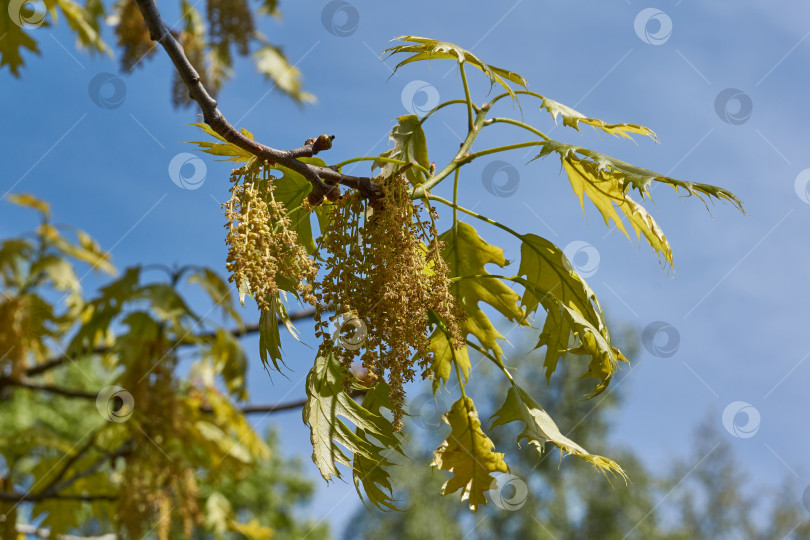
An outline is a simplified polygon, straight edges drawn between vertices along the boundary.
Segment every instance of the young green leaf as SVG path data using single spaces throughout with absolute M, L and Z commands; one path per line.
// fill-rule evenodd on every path
M 588 452 L 574 441 L 564 436 L 548 413 L 512 380 L 512 386 L 508 391 L 506 399 L 501 408 L 492 416 L 490 429 L 515 421 L 524 422 L 525 429 L 517 436 L 518 445 L 524 438 L 536 448 L 537 452 L 542 456 L 547 442 L 556 446 L 565 453 L 573 455 L 590 463 L 598 470 L 604 474 L 608 472 L 614 473 L 626 479 L 626 475 L 620 466 L 612 460 Z
M 442 496 L 461 490 L 461 501 L 469 500 L 469 507 L 473 512 L 477 511 L 479 505 L 486 505 L 485 492 L 490 489 L 495 478 L 491 474 L 498 472 L 504 473 L 510 470 L 505 462 L 503 453 L 494 452 L 494 445 L 484 432 L 473 402 L 469 397 L 462 397 L 454 403 L 450 411 L 442 417 L 443 421 L 451 426 L 451 432 L 447 438 L 434 453 L 434 459 L 431 465 L 437 469 L 451 472 L 454 476 L 445 482 L 442 488 Z
M 455 348 L 451 343 L 450 338 L 443 329 L 437 328 L 431 336 L 429 348 L 434 354 L 434 360 L 430 368 L 433 374 L 432 385 L 434 395 L 442 383 L 446 385 L 452 374 L 454 362 L 458 366 L 464 377 L 465 382 L 469 379 L 469 375 L 471 368 L 468 349 L 466 343 L 459 348 Z
M 616 210 L 617 207 L 627 218 L 639 241 L 642 233 L 654 251 L 662 254 L 666 263 L 672 264 L 672 249 L 663 232 L 645 208 L 631 199 L 627 191 L 627 184 L 623 173 L 614 171 L 603 162 L 589 161 L 577 157 L 573 146 L 554 142 L 549 142 L 537 157 L 542 157 L 553 151 L 560 152 L 563 167 L 566 171 L 573 190 L 579 199 L 584 213 L 584 196 L 586 195 L 600 212 L 609 227 L 611 219 L 618 229 L 630 238 L 623 222 Z
M 542 100 L 541 108 L 547 110 L 552 116 L 556 123 L 558 116 L 562 116 L 564 125 L 569 126 L 579 131 L 579 121 L 590 125 L 614 136 L 627 138 L 633 140 L 630 134 L 639 134 L 648 136 L 657 142 L 658 140 L 656 134 L 650 129 L 642 125 L 624 123 L 614 124 L 608 124 L 598 119 L 587 117 L 581 113 L 563 104 L 543 96 Z
M 395 145 L 380 155 L 383 157 L 400 160 L 406 163 L 412 163 L 420 165 L 426 169 L 430 167 L 425 135 L 421 123 L 416 115 L 411 114 L 398 117 L 398 123 L 391 131 L 389 138 Z M 388 162 L 374 161 L 372 168 L 380 167 L 382 177 L 389 177 L 402 166 Z M 412 167 L 405 173 L 413 186 L 423 183 L 426 179 L 424 172 Z
M 376 471 L 387 464 L 387 460 L 380 461 L 384 451 L 400 451 L 401 439 L 394 431 L 393 424 L 383 416 L 359 404 L 346 393 L 344 384 L 347 374 L 331 350 L 325 356 L 319 354 L 312 369 L 307 376 L 306 383 L 308 399 L 303 410 L 303 421 L 310 429 L 313 448 L 312 458 L 325 480 L 329 481 L 334 477 L 341 478 L 337 463 L 353 468 L 356 474 L 355 485 L 363 484 L 371 501 L 376 505 L 388 506 L 392 501 L 389 496 L 387 473 Z M 372 397 L 371 407 L 379 411 L 382 396 Z M 357 430 L 353 431 L 343 419 L 355 425 Z M 348 456 L 342 448 L 346 449 L 353 457 Z
M 353 458 L 353 478 L 358 494 L 363 501 L 363 489 L 370 500 L 380 510 L 398 510 L 393 497 L 393 489 L 387 468 L 396 464 L 390 458 L 396 453 L 406 458 L 402 445 L 403 439 L 401 434 L 394 432 L 392 424 L 384 424 L 385 439 L 379 439 L 382 446 L 375 445 L 368 437 L 366 432 L 359 426 L 356 430 L 356 435 L 371 444 L 373 451 L 371 458 L 362 453 L 354 453 Z M 364 395 L 362 402 L 362 407 L 375 415 L 382 416 L 381 409 L 394 410 L 390 397 L 390 387 L 380 380 L 375 386 Z
M 383 54 L 387 53 L 391 56 L 398 53 L 411 54 L 408 58 L 399 62 L 395 67 L 394 72 L 401 67 L 412 62 L 435 59 L 451 59 L 456 61 L 460 64 L 466 63 L 475 67 L 483 72 L 490 80 L 491 85 L 498 84 L 504 88 L 513 98 L 515 94 L 508 81 L 527 88 L 527 81 L 519 74 L 487 64 L 471 52 L 453 43 L 416 36 L 404 35 L 393 39 L 406 42 L 415 43 L 415 45 L 398 45 L 384 49 Z
M 480 307 L 478 302 L 484 302 L 493 307 L 513 323 L 525 324 L 525 314 L 518 304 L 521 297 L 501 281 L 489 277 L 484 265 L 493 264 L 503 267 L 508 263 L 503 255 L 503 250 L 484 241 L 473 227 L 460 221 L 457 226 L 440 235 L 439 240 L 444 243 L 442 255 L 448 266 L 448 278 L 459 278 L 452 284 L 451 289 L 466 313 L 466 319 L 459 325 L 465 339 L 470 333 L 476 337 L 483 347 L 492 351 L 499 359 L 503 351 L 496 340 L 504 339 Z
M 204 123 L 192 123 L 191 125 L 198 127 L 206 133 L 222 142 L 223 143 L 217 143 L 210 141 L 191 141 L 191 144 L 196 144 L 205 152 L 217 156 L 228 157 L 227 161 L 244 162 L 248 162 L 254 160 L 255 156 L 249 152 L 229 142 L 214 131 L 211 127 Z
M 583 278 L 575 272 L 561 249 L 544 238 L 531 234 L 522 235 L 521 259 L 518 275 L 524 276 L 531 286 L 525 288 L 521 302 L 527 313 L 535 313 L 541 303 L 548 309 L 546 320 L 538 342 L 537 347 L 546 346 L 545 364 L 547 381 L 556 369 L 558 360 L 566 354 L 571 333 L 574 329 L 559 307 L 549 303 L 546 296 L 550 293 L 555 299 L 578 314 L 609 342 L 609 338 L 602 311 L 595 294 Z
M 297 233 L 299 243 L 305 247 L 310 254 L 317 253 L 317 248 L 313 237 L 311 219 L 312 213 L 302 208 L 302 204 L 312 189 L 311 183 L 298 173 L 281 165 L 276 164 L 272 168 L 282 172 L 281 177 L 273 181 L 275 188 L 273 194 L 274 198 L 283 203 L 287 211 L 293 230 Z M 298 158 L 302 162 L 313 165 L 325 167 L 326 163 L 320 158 L 314 157 L 312 158 Z

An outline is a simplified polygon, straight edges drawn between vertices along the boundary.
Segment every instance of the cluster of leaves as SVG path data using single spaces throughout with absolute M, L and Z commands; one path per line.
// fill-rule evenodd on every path
M 241 483 L 270 458 L 268 445 L 254 430 L 236 403 L 247 399 L 247 359 L 236 337 L 246 332 L 229 286 L 212 270 L 191 266 L 168 272 L 169 281 L 147 280 L 147 267 L 132 267 L 100 289 L 96 297 L 84 299 L 74 263 L 81 262 L 110 274 L 117 273 L 108 257 L 86 233 L 52 224 L 48 205 L 28 195 L 13 195 L 11 201 L 37 210 L 42 220 L 32 237 L 11 238 L 0 243 L 0 275 L 3 285 L 0 369 L 0 510 L 4 527 L 12 527 L 24 516 L 39 521 L 52 537 L 84 527 L 91 520 L 139 538 L 151 530 L 161 539 L 205 533 L 224 539 L 231 531 L 247 538 L 266 540 L 272 535 L 271 524 L 239 516 L 231 498 Z M 231 331 L 196 313 L 178 290 L 199 287 L 211 301 L 207 314 L 220 307 Z M 187 374 L 181 377 L 177 369 L 181 348 L 194 360 Z M 217 488 L 222 480 L 230 488 L 225 494 Z M 29 502 L 13 502 L 22 493 Z
M 206 0 L 204 17 L 197 3 L 181 0 L 179 6 L 181 16 L 178 37 L 189 59 L 210 91 L 216 93 L 233 74 L 234 54 L 244 57 L 251 55 L 260 73 L 298 103 L 313 102 L 315 97 L 303 89 L 300 71 L 291 64 L 280 47 L 271 43 L 255 26 L 254 20 L 260 16 L 281 17 L 277 0 L 263 0 L 258 7 L 252 8 L 247 1 Z M 0 67 L 6 66 L 17 78 L 24 63 L 23 49 L 39 55 L 38 29 L 55 24 L 61 14 L 75 35 L 79 48 L 112 56 L 114 52 L 103 38 L 105 26 L 110 26 L 120 53 L 121 70 L 129 72 L 141 65 L 158 50 L 151 38 L 135 0 L 118 0 L 108 7 L 102 0 L 89 0 L 83 5 L 72 0 L 47 0 L 41 4 L 19 0 L 4 0 L 0 25 Z M 171 98 L 176 106 L 191 105 L 188 93 L 179 77 L 175 74 Z
M 649 197 L 651 182 L 662 183 L 696 197 L 729 201 L 742 211 L 738 198 L 722 188 L 673 179 L 585 148 L 552 140 L 538 128 L 515 119 L 488 116 L 504 98 L 538 100 L 541 108 L 577 131 L 582 123 L 612 135 L 632 139 L 633 134 L 656 137 L 647 127 L 625 123 L 611 124 L 587 116 L 528 89 L 526 80 L 516 73 L 484 63 L 480 58 L 455 44 L 414 36 L 401 36 L 403 43 L 385 50 L 392 55 L 407 55 L 395 68 L 419 61 L 449 58 L 457 63 L 465 98 L 444 102 L 421 118 L 414 115 L 401 116 L 389 136 L 394 146 L 380 156 L 362 156 L 332 166 L 338 170 L 347 163 L 366 160 L 380 169 L 379 180 L 405 175 L 410 185 L 409 198 L 441 203 L 452 209 L 452 226 L 439 236 L 452 295 L 467 317 L 459 323 L 459 338 L 448 332 L 447 320 L 434 316 L 427 326 L 415 325 L 430 336 L 434 393 L 449 382 L 455 371 L 460 395 L 443 419 L 452 430 L 434 454 L 433 467 L 453 473 L 442 489 L 445 494 L 459 491 L 473 511 L 486 502 L 485 494 L 494 480 L 493 474 L 510 470 L 503 453 L 497 452 L 487 431 L 512 422 L 522 426 L 517 441 L 527 440 L 541 456 L 549 443 L 587 462 L 603 473 L 625 474 L 618 463 L 590 452 L 564 435 L 544 408 L 523 388 L 503 362 L 502 336 L 486 312 L 497 312 L 513 325 L 531 327 L 542 306 L 545 320 L 538 334 L 537 348 L 545 347 L 544 369 L 548 380 L 569 352 L 589 358 L 583 377 L 596 379 L 590 398 L 605 390 L 625 357 L 612 343 L 599 302 L 586 281 L 576 273 L 560 247 L 533 233 L 522 233 L 460 205 L 458 197 L 462 168 L 477 157 L 518 149 L 537 148 L 537 159 L 556 153 L 583 208 L 586 194 L 610 225 L 610 220 L 629 237 L 625 219 L 640 242 L 642 236 L 667 265 L 673 264 L 670 244 L 649 212 L 630 195 L 634 189 L 642 199 Z M 392 436 L 395 419 L 378 407 L 391 408 L 379 399 L 372 399 L 373 406 L 356 404 L 346 392 L 360 381 L 338 368 L 340 356 L 334 353 L 318 355 L 307 386 L 309 400 L 304 419 L 311 429 L 315 461 L 326 479 L 337 476 L 336 462 L 352 467 L 357 485 L 363 484 L 372 503 L 382 507 L 392 507 L 391 481 L 385 469 L 401 450 L 400 439 Z M 485 431 L 472 398 L 464 391 L 471 372 L 469 348 L 479 352 L 500 370 L 511 387 Z M 459 149 L 443 168 L 436 170 L 430 163 L 423 124 L 442 108 L 461 104 L 466 110 L 467 134 Z M 504 267 L 507 263 L 503 250 L 486 242 L 475 227 L 458 219 L 461 212 L 498 228 L 521 240 L 520 263 L 516 276 L 490 274 L 488 267 Z M 483 129 L 496 123 L 509 124 L 531 135 L 529 140 L 473 152 L 472 146 Z M 505 90 L 480 106 L 472 101 L 466 67 L 479 69 L 492 84 Z M 306 193 L 305 178 L 287 170 L 275 188 L 297 192 L 287 203 L 289 210 L 299 207 Z M 225 143 L 199 143 L 208 153 L 238 159 L 245 152 Z M 324 245 L 330 245 L 329 234 L 338 234 L 326 224 L 332 202 L 318 214 Z M 447 200 L 433 193 L 436 187 L 449 176 L 453 177 L 453 200 Z M 307 243 L 312 234 L 309 219 L 303 215 L 300 238 Z M 371 397 L 379 391 L 382 381 L 372 385 Z M 356 425 L 353 433 L 344 420 Z M 385 327 L 369 331 L 386 332 Z M 351 458 L 337 444 L 351 452 Z M 430 279 L 427 270 L 421 279 Z

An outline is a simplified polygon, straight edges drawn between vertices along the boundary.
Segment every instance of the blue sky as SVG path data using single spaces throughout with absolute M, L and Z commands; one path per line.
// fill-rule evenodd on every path
M 674 248 L 675 272 L 662 270 L 652 250 L 606 228 L 600 215 L 587 203 L 585 216 L 554 158 L 526 164 L 533 155 L 520 151 L 474 162 L 462 175 L 460 202 L 523 232 L 534 232 L 564 247 L 579 240 L 594 248 L 573 258 L 575 264 L 591 266 L 589 281 L 612 321 L 642 329 L 659 320 L 678 333 L 672 356 L 641 353 L 637 368 L 623 382 L 628 398 L 614 425 L 613 440 L 635 448 L 653 469 L 684 455 L 693 427 L 710 414 L 755 480 L 768 483 L 789 475 L 802 487 L 810 484 L 808 415 L 810 260 L 806 238 L 810 230 L 809 141 L 810 6 L 780 0 L 772 2 L 509 1 L 501 3 L 466 1 L 389 3 L 353 0 L 348 6 L 360 17 L 356 30 L 343 38 L 326 30 L 321 17 L 326 2 L 282 3 L 282 21 L 264 20 L 261 28 L 303 72 L 306 89 L 317 95 L 318 103 L 299 108 L 262 80 L 249 60 L 239 60 L 234 78 L 219 95 L 220 109 L 233 123 L 253 131 L 257 139 L 277 148 L 292 148 L 321 133 L 336 134 L 335 146 L 324 157 L 330 162 L 383 152 L 394 119 L 438 93 L 443 100 L 460 97 L 461 85 L 449 62 L 410 65 L 391 77 L 392 60 L 380 61 L 379 54 L 397 34 L 415 34 L 456 42 L 492 64 L 522 73 L 531 89 L 605 121 L 640 123 L 657 131 L 661 144 L 637 137 L 637 145 L 582 127 L 582 133 L 558 126 L 529 99 L 523 101 L 524 118 L 551 135 L 675 177 L 723 186 L 743 199 L 747 217 L 724 204 L 710 206 L 710 215 L 698 199 L 682 199 L 663 185 L 654 189 L 655 203 L 649 207 Z M 21 80 L 0 72 L 2 191 L 28 191 L 51 202 L 57 220 L 84 228 L 110 250 L 119 268 L 142 262 L 205 264 L 224 272 L 223 222 L 219 205 L 227 196 L 227 165 L 200 154 L 208 172 L 200 189 L 182 190 L 168 176 L 169 163 L 176 154 L 195 150 L 183 142 L 205 138 L 190 123 L 198 120 L 196 109 L 174 110 L 170 104 L 171 65 L 162 51 L 134 74 L 122 76 L 127 92 L 121 107 L 103 110 L 89 98 L 88 85 L 98 73 L 118 73 L 117 60 L 77 52 L 64 24 L 36 30 L 43 57 L 29 57 Z M 271 385 L 253 354 L 251 385 L 253 402 L 273 402 L 300 397 L 313 351 L 287 342 L 294 374 Z M 439 166 L 450 158 L 464 128 L 464 115 L 450 110 L 428 126 L 429 151 Z M 310 439 L 297 411 L 260 420 L 280 426 L 284 448 L 307 459 Z M 340 529 L 356 499 L 353 486 L 339 484 L 319 491 L 318 510 L 342 507 L 327 518 Z M 485 167 L 498 159 L 518 170 L 513 192 L 501 197 L 486 190 Z M 30 214 L 4 205 L 0 218 L 0 234 L 7 238 L 35 225 Z M 499 230 L 481 225 L 479 234 L 517 261 L 520 246 Z M 499 127 L 475 149 L 527 140 L 520 131 Z M 722 412 L 737 401 L 752 406 L 736 416 L 739 438 L 722 428 Z M 485 100 L 488 85 L 474 74 L 473 90 L 478 102 Z M 84 284 L 90 291 L 102 281 L 89 275 Z M 429 88 L 409 100 L 404 89 Z M 521 114 L 504 103 L 503 116 Z M 245 340 L 249 352 L 256 352 L 256 340 Z M 164 19 L 171 22 L 177 14 L 167 7 Z M 315 467 L 306 461 L 307 471 L 319 479 Z M 365 164 L 351 172 L 365 175 Z

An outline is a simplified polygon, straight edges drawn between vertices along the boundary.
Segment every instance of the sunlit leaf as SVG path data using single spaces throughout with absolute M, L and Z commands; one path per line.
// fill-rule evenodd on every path
M 416 115 L 411 114 L 398 117 L 398 124 L 394 126 L 389 136 L 389 140 L 395 145 L 390 149 L 381 154 L 380 156 L 420 165 L 426 169 L 430 167 L 425 135 L 421 123 Z M 394 163 L 379 161 L 374 161 L 373 168 L 380 167 L 380 175 L 387 178 L 394 174 L 402 166 Z M 411 167 L 406 173 L 407 177 L 413 186 L 423 183 L 426 179 L 424 171 Z
M 650 129 L 641 125 L 624 123 L 614 124 L 608 124 L 598 119 L 587 117 L 581 113 L 563 104 L 543 96 L 541 107 L 547 110 L 552 116 L 556 123 L 558 116 L 562 116 L 564 125 L 569 126 L 579 131 L 579 123 L 582 122 L 590 125 L 614 136 L 627 138 L 633 140 L 630 134 L 639 134 L 647 136 L 657 142 L 657 135 Z
M 453 43 L 416 36 L 404 35 L 393 39 L 416 44 L 399 45 L 387 48 L 383 53 L 389 53 L 389 56 L 400 53 L 412 55 L 398 63 L 395 67 L 395 71 L 401 67 L 412 62 L 436 59 L 451 59 L 456 61 L 460 64 L 466 63 L 479 69 L 489 78 L 492 85 L 497 83 L 505 89 L 510 95 L 514 96 L 514 92 L 507 81 L 514 83 L 523 87 L 527 87 L 527 82 L 523 77 L 516 73 L 486 64 L 479 58 L 471 52 Z
M 375 437 L 383 446 L 378 446 L 369 439 L 365 430 L 359 427 L 356 430 L 356 435 L 370 444 L 373 451 L 371 458 L 362 452 L 352 455 L 353 479 L 359 496 L 363 501 L 363 491 L 368 497 L 369 501 L 381 510 L 389 509 L 398 510 L 393 497 L 393 488 L 387 468 L 395 464 L 391 459 L 394 453 L 398 453 L 402 457 L 406 456 L 402 447 L 403 438 L 399 433 L 394 432 L 393 425 L 381 423 L 378 427 L 385 431 L 382 439 Z M 362 400 L 362 408 L 376 415 L 382 416 L 382 409 L 393 410 L 393 405 L 390 398 L 390 387 L 381 380 L 370 390 L 365 393 Z
M 337 463 L 355 469 L 359 475 L 369 474 L 368 464 L 376 463 L 384 450 L 400 444 L 400 440 L 394 433 L 393 424 L 383 416 L 368 410 L 359 404 L 347 394 L 344 385 L 346 372 L 331 351 L 324 356 L 319 354 L 312 369 L 307 376 L 306 383 L 308 399 L 303 411 L 303 422 L 310 428 L 313 451 L 312 458 L 325 480 L 329 481 L 335 477 L 341 478 Z M 375 481 L 375 487 L 366 493 L 371 497 L 378 496 L 377 477 L 372 476 L 365 480 L 361 477 L 361 481 Z M 362 437 L 345 423 L 347 421 L 363 432 Z M 370 499 L 377 504 L 385 504 L 387 498 Z
M 573 455 L 590 463 L 602 473 L 612 472 L 626 479 L 625 473 L 619 465 L 611 460 L 588 452 L 574 441 L 564 436 L 548 413 L 522 389 L 513 382 L 513 386 L 509 388 L 505 402 L 499 410 L 492 416 L 490 429 L 494 427 L 516 421 L 523 422 L 524 428 L 517 438 L 518 445 L 524 439 L 534 446 L 537 451 L 541 456 L 545 450 L 545 444 L 550 443 L 556 446 L 565 453 Z
M 460 221 L 457 226 L 440 235 L 439 239 L 445 246 L 441 254 L 447 263 L 449 271 L 448 276 L 452 278 L 460 278 L 451 285 L 451 292 L 455 295 L 466 314 L 466 318 L 459 326 L 465 338 L 471 334 L 487 349 L 500 358 L 502 350 L 497 340 L 504 339 L 478 304 L 482 302 L 488 304 L 513 323 L 525 324 L 525 315 L 518 303 L 521 297 L 500 280 L 489 278 L 485 265 L 492 264 L 502 267 L 508 263 L 503 255 L 503 250 L 484 241 L 473 227 Z
M 446 481 L 442 488 L 442 496 L 461 490 L 461 501 L 468 500 L 470 509 L 475 513 L 480 505 L 486 505 L 485 492 L 489 490 L 495 478 L 492 474 L 497 472 L 506 473 L 509 469 L 505 462 L 503 453 L 494 452 L 494 445 L 483 431 L 473 401 L 467 397 L 463 397 L 454 403 L 450 411 L 442 417 L 443 421 L 451 426 L 451 432 L 445 440 L 434 453 L 433 467 L 453 473 L 453 477 Z

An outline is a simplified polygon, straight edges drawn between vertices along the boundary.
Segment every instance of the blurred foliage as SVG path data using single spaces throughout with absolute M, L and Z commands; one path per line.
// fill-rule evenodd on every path
M 3 296 L 0 302 L 0 511 L 6 529 L 0 537 L 9 538 L 15 523 L 35 523 L 55 537 L 66 532 L 93 534 L 120 530 L 133 538 L 274 538 L 325 537 L 327 528 L 299 518 L 300 506 L 311 498 L 313 488 L 302 473 L 300 462 L 281 457 L 276 434 L 259 437 L 237 404 L 247 399 L 247 360 L 235 335 L 246 332 L 227 284 L 212 270 L 195 267 L 168 270 L 165 282 L 145 279 L 146 268 L 130 267 L 88 300 L 82 295 L 77 263 L 116 274 L 109 258 L 86 233 L 52 223 L 48 205 L 29 195 L 12 195 L 9 200 L 37 211 L 42 221 L 33 234 L 4 240 L 0 245 L 0 274 Z M 211 303 L 207 313 L 219 308 L 230 330 L 194 312 L 179 291 L 198 286 Z M 178 370 L 181 353 L 192 365 Z
M 256 27 L 256 21 L 264 17 L 281 18 L 277 1 L 267 1 L 252 7 L 247 0 L 207 0 L 202 8 L 195 2 L 180 0 L 178 5 L 181 15 L 176 28 L 170 28 L 176 35 L 209 92 L 215 95 L 232 75 L 235 58 L 252 56 L 258 71 L 283 92 L 299 104 L 315 101 L 314 96 L 303 90 L 301 73 L 288 59 L 280 46 L 271 43 Z M 21 0 L 1 0 L 0 7 L 3 15 L 0 20 L 0 68 L 6 67 L 17 78 L 26 62 L 24 51 L 40 55 L 37 28 L 54 26 L 61 16 L 66 20 L 79 49 L 118 57 L 122 72 L 130 72 L 143 65 L 161 49 L 152 41 L 135 0 L 117 0 L 108 4 L 100 0 L 86 0 L 83 5 L 72 0 L 47 0 L 40 2 Z M 187 106 L 192 103 L 181 80 L 175 73 L 171 96 L 174 106 Z M 108 43 L 107 32 L 112 32 L 115 42 L 114 49 Z

